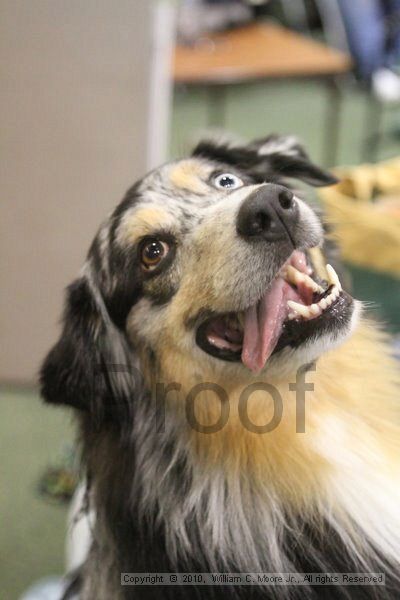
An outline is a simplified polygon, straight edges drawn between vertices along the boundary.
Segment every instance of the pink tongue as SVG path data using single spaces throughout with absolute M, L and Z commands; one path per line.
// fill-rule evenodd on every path
M 243 348 L 241 357 L 244 365 L 254 372 L 257 372 L 261 370 L 272 353 L 282 332 L 282 327 L 288 313 L 287 300 L 295 296 L 298 301 L 297 295 L 286 282 L 285 280 L 279 277 L 274 281 L 260 302 L 246 310 L 245 314 Z

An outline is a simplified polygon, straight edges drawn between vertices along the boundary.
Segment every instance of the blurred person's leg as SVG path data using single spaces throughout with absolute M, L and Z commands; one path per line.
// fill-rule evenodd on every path
M 383 102 L 392 102 L 396 103 L 400 102 L 400 77 L 395 67 L 399 65 L 400 55 L 400 0 L 381 0 L 384 12 L 385 46 L 384 61 L 383 66 L 372 74 L 372 86 L 377 98 Z
M 400 102 L 400 76 L 392 70 L 400 55 L 400 0 L 342 0 L 338 0 L 348 38 L 348 42 L 357 66 L 357 71 L 362 79 L 371 83 L 374 94 L 380 103 Z
M 352 53 L 357 65 L 357 69 L 361 77 L 368 80 L 376 70 L 385 65 L 386 37 L 385 16 L 384 6 L 380 0 L 338 0 L 348 38 L 348 42 Z
M 400 57 L 400 0 L 385 0 L 386 16 L 387 42 L 387 53 L 386 66 L 391 67 L 399 65 Z

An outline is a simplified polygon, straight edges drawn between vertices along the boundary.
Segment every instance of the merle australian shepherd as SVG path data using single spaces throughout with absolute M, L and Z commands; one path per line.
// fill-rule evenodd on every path
M 134 185 L 98 230 L 80 275 L 68 288 L 61 337 L 45 360 L 41 373 L 42 393 L 47 402 L 73 406 L 77 416 L 88 503 L 95 513 L 91 549 L 75 581 L 81 600 L 196 598 L 397 598 L 400 558 L 399 424 L 397 402 L 397 368 L 384 335 L 361 314 L 360 304 L 341 288 L 335 251 L 319 210 L 292 186 L 295 179 L 317 187 L 335 183 L 334 177 L 312 163 L 295 138 L 272 136 L 244 145 L 205 141 L 199 144 L 190 157 L 161 166 Z M 228 576 L 215 585 L 135 586 L 121 585 L 121 573 L 384 573 L 387 585 L 275 586 L 261 578 L 256 585 L 231 586 Z

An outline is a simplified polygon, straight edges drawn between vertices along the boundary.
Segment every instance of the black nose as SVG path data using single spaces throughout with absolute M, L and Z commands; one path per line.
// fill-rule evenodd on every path
M 286 239 L 293 239 L 294 232 L 298 219 L 298 204 L 292 192 L 288 189 L 282 186 L 274 184 L 265 184 L 250 194 L 243 203 L 239 211 L 237 219 L 237 230 L 240 235 L 246 238 L 256 238 L 263 239 L 267 241 L 276 241 Z

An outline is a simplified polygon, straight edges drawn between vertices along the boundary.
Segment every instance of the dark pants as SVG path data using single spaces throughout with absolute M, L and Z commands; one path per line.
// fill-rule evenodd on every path
M 368 79 L 376 69 L 383 67 L 392 67 L 400 57 L 400 0 L 338 0 L 345 26 L 351 51 L 357 64 L 358 71 L 363 78 Z

